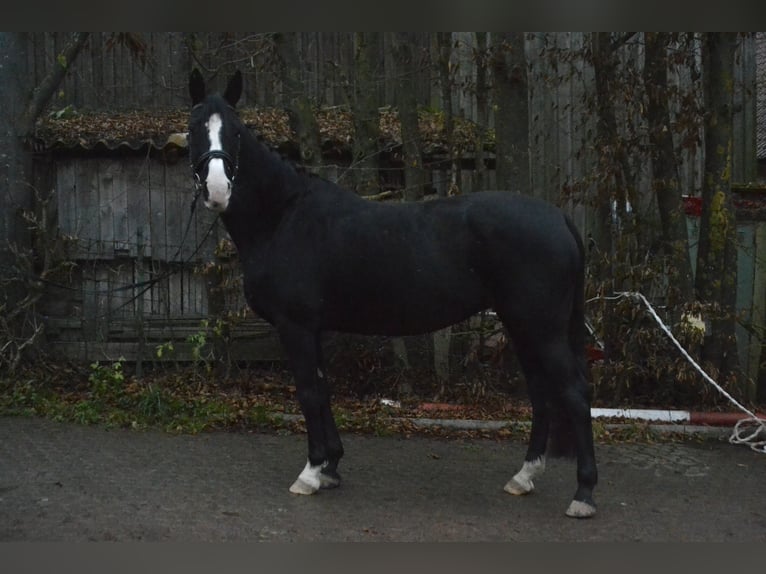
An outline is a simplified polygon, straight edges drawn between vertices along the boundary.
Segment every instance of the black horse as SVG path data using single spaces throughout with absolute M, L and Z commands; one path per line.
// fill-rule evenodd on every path
M 404 335 L 435 331 L 488 308 L 494 309 L 512 337 L 526 379 L 534 415 L 528 449 L 522 468 L 504 487 L 511 494 L 525 494 L 534 490 L 533 478 L 544 470 L 546 449 L 551 457 L 568 445 L 577 458 L 577 490 L 566 514 L 575 517 L 590 517 L 597 511 L 591 494 L 597 481 L 591 422 L 589 389 L 585 378 L 584 263 L 582 240 L 565 213 L 545 202 L 507 192 L 484 192 L 424 202 L 387 204 L 365 200 L 327 180 L 303 172 L 271 151 L 241 122 L 234 108 L 242 91 L 241 73 L 232 76 L 223 95 L 207 95 L 202 75 L 194 69 L 189 84 L 192 106 L 189 127 L 189 152 L 194 178 L 208 208 L 218 212 L 238 251 L 244 276 L 244 296 L 253 310 L 276 328 L 292 369 L 308 435 L 308 462 L 289 491 L 303 495 L 340 484 L 337 468 L 344 451 L 331 411 L 329 390 L 322 361 L 321 334 L 325 330 L 365 334 Z

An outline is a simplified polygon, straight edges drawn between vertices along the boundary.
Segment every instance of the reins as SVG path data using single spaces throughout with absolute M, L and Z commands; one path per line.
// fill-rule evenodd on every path
M 143 281 L 133 283 L 104 291 L 98 291 L 98 293 L 115 293 L 137 289 L 141 289 L 139 292 L 123 303 L 105 313 L 94 316 L 90 319 L 102 319 L 132 303 L 149 290 L 155 284 L 179 272 L 179 268 L 168 270 L 153 278 Z M 168 263 L 180 263 L 182 267 L 188 263 L 197 255 L 218 221 L 218 217 L 215 218 L 204 235 L 191 254 L 183 261 L 176 261 L 186 241 L 194 216 L 198 200 L 202 191 L 201 187 L 197 187 L 194 198 L 191 203 L 189 217 L 180 244 Z M 40 277 L 35 277 L 34 280 L 52 286 L 71 291 L 79 291 L 79 289 Z
M 199 173 L 213 159 L 222 159 L 225 167 L 231 174 L 230 180 L 233 184 L 238 173 L 241 148 L 241 134 L 237 132 L 237 152 L 235 158 L 223 150 L 209 150 L 201 155 L 196 162 L 190 163 L 195 187 L 195 194 L 190 206 L 190 212 L 180 244 L 169 262 L 174 263 L 186 241 L 194 216 L 198 200 L 204 189 Z M 167 271 L 151 279 L 127 285 L 111 290 L 111 292 L 127 291 L 132 289 L 141 288 L 141 291 L 117 307 L 104 314 L 95 316 L 95 319 L 103 318 L 114 312 L 119 310 L 136 300 L 157 283 L 179 272 L 179 268 Z M 182 266 L 189 262 L 195 257 L 210 234 L 218 220 L 217 215 L 203 237 L 193 251 L 186 260 L 180 262 Z

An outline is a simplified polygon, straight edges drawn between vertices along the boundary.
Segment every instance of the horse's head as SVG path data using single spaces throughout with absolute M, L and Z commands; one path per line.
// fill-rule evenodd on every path
M 201 189 L 206 208 L 223 213 L 227 209 L 238 169 L 240 140 L 239 123 L 234 107 L 239 99 L 242 91 L 242 75 L 238 70 L 230 79 L 222 97 L 218 95 L 207 95 L 204 79 L 199 71 L 195 69 L 190 75 L 189 88 L 192 104 L 189 126 L 188 138 L 191 166 L 197 187 Z

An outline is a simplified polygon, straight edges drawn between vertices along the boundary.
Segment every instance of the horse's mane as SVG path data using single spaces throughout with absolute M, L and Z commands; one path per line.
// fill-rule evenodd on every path
M 269 142 L 255 127 L 242 122 L 245 128 L 255 137 L 256 141 L 272 155 L 281 161 L 281 163 L 290 168 L 297 174 L 311 178 L 316 178 L 325 179 L 311 171 L 304 165 L 298 163 L 284 152 L 280 151 L 278 147 Z
M 307 188 L 315 188 L 317 183 L 321 183 L 321 187 L 327 187 L 336 188 L 353 193 L 353 191 L 347 189 L 321 175 L 314 172 L 304 165 L 300 164 L 266 139 L 262 133 L 254 126 L 244 121 L 236 108 L 232 107 L 218 94 L 213 94 L 207 100 L 205 104 L 210 113 L 219 113 L 226 109 L 234 113 L 236 120 L 253 139 L 254 143 L 259 146 L 269 155 L 284 169 L 294 174 L 306 183 Z
M 346 188 L 322 175 L 312 171 L 306 166 L 296 162 L 293 158 L 289 156 L 267 140 L 257 128 L 244 122 L 240 119 L 242 125 L 254 139 L 256 144 L 262 147 L 266 153 L 279 163 L 282 168 L 294 174 L 306 184 L 306 191 L 310 190 L 314 191 L 327 189 L 334 190 L 338 190 L 356 195 L 353 190 Z

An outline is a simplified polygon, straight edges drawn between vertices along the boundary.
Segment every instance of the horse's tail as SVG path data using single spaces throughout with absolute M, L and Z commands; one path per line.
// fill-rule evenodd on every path
M 579 232 L 569 217 L 565 217 L 567 226 L 577 245 L 578 254 L 572 304 L 568 328 L 569 349 L 568 368 L 569 376 L 566 381 L 559 381 L 563 386 L 557 387 L 552 394 L 550 406 L 550 427 L 547 454 L 552 457 L 572 457 L 576 455 L 574 425 L 562 400 L 562 393 L 579 393 L 585 395 L 590 406 L 590 399 L 586 376 L 587 364 L 585 351 L 586 337 L 585 314 L 585 251 L 583 242 Z
M 569 329 L 569 341 L 572 352 L 577 364 L 578 379 L 584 381 L 586 377 L 587 362 L 586 357 L 586 333 L 585 310 L 585 248 L 579 232 L 570 218 L 566 217 L 567 225 L 575 240 L 578 252 L 578 259 Z

